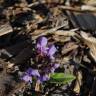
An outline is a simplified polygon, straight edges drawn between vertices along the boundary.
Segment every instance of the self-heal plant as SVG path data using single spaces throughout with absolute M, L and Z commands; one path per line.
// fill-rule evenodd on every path
M 31 82 L 32 84 L 32 78 L 34 78 L 35 77 L 37 81 L 39 81 L 41 83 L 49 80 L 50 78 L 50 74 L 55 72 L 55 71 L 60 65 L 61 64 L 57 64 L 52 61 L 53 60 L 55 60 L 55 57 L 54 56 L 57 50 L 55 46 L 56 45 L 48 45 L 48 39 L 45 37 L 40 37 L 37 42 L 36 45 L 36 50 L 38 54 L 38 55 L 36 55 L 37 58 L 39 54 L 39 56 L 42 56 L 42 59 L 45 60 L 44 63 L 40 64 L 41 67 L 40 67 L 38 72 L 38 69 L 29 68 L 24 74 L 21 79 L 25 81 L 26 82 Z M 39 57 L 38 59 L 40 59 Z M 47 57 L 47 61 L 46 59 Z
M 33 85 L 35 90 L 37 88 L 38 90 L 37 86 L 39 83 L 39 87 L 43 89 L 40 85 L 42 85 L 43 83 L 43 85 L 48 82 L 53 83 L 61 84 L 65 84 L 75 79 L 74 78 L 74 77 L 69 74 L 65 75 L 67 74 L 64 74 L 64 72 L 60 73 L 57 73 L 56 70 L 57 69 L 60 67 L 60 63 L 59 65 L 55 60 L 55 55 L 57 54 L 55 54 L 57 50 L 54 44 L 48 44 L 48 39 L 45 37 L 40 37 L 37 42 L 35 48 L 36 48 L 34 52 L 35 52 L 34 56 L 37 58 L 32 58 L 33 63 L 32 61 L 31 65 L 32 67 L 29 68 L 26 70 L 21 78 L 21 80 L 22 80 L 28 83 L 33 83 L 29 85 Z M 32 68 L 33 67 L 37 68 L 36 69 Z
M 53 72 L 61 65 L 59 64 L 52 64 L 51 68 L 48 69 L 48 67 L 45 71 L 45 73 L 44 74 L 40 74 L 38 70 L 37 69 L 33 69 L 31 68 L 27 69 L 23 76 L 22 75 L 21 80 L 23 80 L 23 81 L 32 83 L 32 77 L 36 77 L 39 82 L 41 83 L 45 81 L 48 81 L 50 78 L 49 74 L 51 73 L 55 73 Z M 48 71 L 47 73 L 46 71 L 47 69 Z

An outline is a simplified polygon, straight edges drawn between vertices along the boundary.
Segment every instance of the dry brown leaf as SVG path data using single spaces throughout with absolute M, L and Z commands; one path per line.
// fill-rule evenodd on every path
M 81 8 L 81 10 L 87 10 L 85 11 L 89 10 L 92 11 L 96 11 L 96 7 L 88 5 L 82 5 Z
M 40 83 L 38 82 L 36 82 L 35 89 L 35 91 L 40 92 Z
M 55 35 L 54 37 L 53 35 L 53 37 L 56 43 L 57 42 L 64 42 L 62 43 L 70 41 L 71 38 L 70 37 L 60 36 Z
M 80 88 L 82 81 L 81 83 L 82 77 L 82 75 L 79 71 L 78 73 L 76 83 L 74 89 L 74 90 L 76 93 L 80 93 Z
M 74 36 L 75 34 L 75 32 L 70 30 L 69 31 L 59 30 L 57 32 L 56 30 L 53 34 L 66 36 Z
M 96 5 L 96 0 L 82 0 L 85 4 L 92 5 Z
M 65 54 L 77 48 L 78 48 L 78 44 L 77 46 L 74 42 L 70 42 L 66 44 L 65 44 L 62 50 L 62 54 Z
M 96 61 L 96 38 L 92 37 L 90 37 L 87 33 L 83 32 L 81 32 L 81 36 L 83 40 L 83 41 L 90 49 L 90 54 L 95 61 Z

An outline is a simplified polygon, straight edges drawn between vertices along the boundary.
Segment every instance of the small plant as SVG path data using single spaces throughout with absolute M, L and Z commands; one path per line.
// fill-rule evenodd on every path
M 36 51 L 35 49 L 36 54 L 36 58 L 39 58 L 37 59 L 36 60 L 37 64 L 34 65 L 38 67 L 36 68 L 35 69 L 31 67 L 26 70 L 26 71 L 21 78 L 21 80 L 26 81 L 24 82 L 32 83 L 32 81 L 33 79 L 40 84 L 40 83 L 43 84 L 43 82 L 48 81 L 50 83 L 56 83 L 63 84 L 61 83 L 65 84 L 73 80 L 74 78 L 74 76 L 69 74 L 59 73 L 58 73 L 54 71 L 60 67 L 60 64 L 57 62 L 55 62 L 55 54 L 57 51 L 56 47 L 54 46 L 56 45 L 48 45 L 48 39 L 45 37 L 40 37 L 37 42 L 36 45 L 36 49 L 35 47 Z M 38 64 L 39 63 L 41 64 Z

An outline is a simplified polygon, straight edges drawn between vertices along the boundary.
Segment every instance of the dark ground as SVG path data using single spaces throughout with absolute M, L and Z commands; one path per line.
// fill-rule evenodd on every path
M 87 11 L 85 10 L 81 10 L 82 5 L 86 5 L 86 3 L 79 0 L 45 0 L 0 0 L 0 96 L 96 96 L 95 88 L 96 86 L 96 31 L 96 17 L 95 15 L 96 9 L 92 4 L 93 10 L 90 10 L 90 7 Z M 56 54 L 56 62 L 60 62 L 60 68 L 57 69 L 56 72 L 70 73 L 76 77 L 76 79 L 69 83 L 63 84 L 54 84 L 46 82 L 43 83 L 40 87 L 42 86 L 39 91 L 36 91 L 36 87 L 35 82 L 31 84 L 27 83 L 24 82 L 20 80 L 20 76 L 30 67 L 36 67 L 37 69 L 37 63 L 39 64 L 42 60 L 37 62 L 38 57 L 36 54 L 35 49 L 36 41 L 40 36 L 44 36 L 48 38 L 49 44 L 54 44 L 58 48 L 58 52 Z M 68 5 L 68 1 L 70 1 L 69 3 Z

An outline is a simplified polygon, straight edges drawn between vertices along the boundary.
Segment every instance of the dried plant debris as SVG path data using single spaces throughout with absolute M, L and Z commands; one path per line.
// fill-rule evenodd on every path
M 95 90 L 96 76 L 96 21 L 96 7 L 95 0 L 0 0 L 0 57 L 0 96 L 95 96 L 96 94 Z
M 75 17 L 77 21 L 77 23 L 82 30 L 84 30 L 95 31 L 96 29 L 95 30 L 96 26 L 96 21 L 95 23 L 96 19 L 96 16 L 92 15 L 94 14 L 86 13 L 83 13 L 75 15 Z
M 9 23 L 5 23 L 4 25 L 0 25 L 0 36 L 7 34 L 11 32 L 13 32 L 13 28 L 12 27 Z
M 81 35 L 84 40 L 84 42 L 90 49 L 90 54 L 95 61 L 96 61 L 95 58 L 96 55 L 95 54 L 96 46 L 95 41 L 96 43 L 96 39 L 93 37 L 89 35 L 88 37 L 88 34 L 87 34 L 83 32 L 81 32 Z

